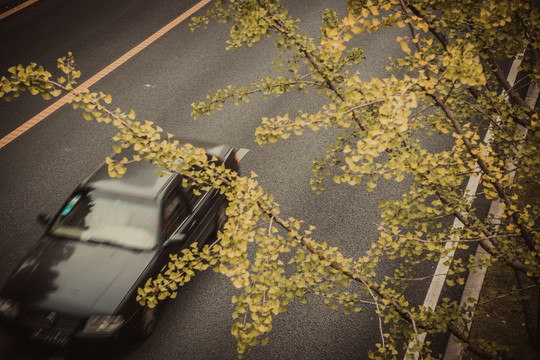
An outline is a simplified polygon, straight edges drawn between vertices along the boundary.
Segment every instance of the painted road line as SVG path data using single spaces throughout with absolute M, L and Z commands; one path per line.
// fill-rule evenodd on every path
M 424 307 L 434 309 L 437 305 L 441 293 L 459 240 L 458 236 L 445 244 L 445 250 L 450 250 L 447 255 L 439 260 L 434 275 L 423 304 Z M 480 176 L 471 176 L 468 181 L 465 194 L 470 202 L 475 194 L 479 185 Z M 408 349 L 403 359 L 419 359 L 419 353 L 411 349 L 418 341 L 424 342 L 426 337 L 426 333 L 420 333 L 417 340 L 409 342 Z M 507 77 L 510 86 L 514 85 L 518 72 L 521 61 L 516 58 L 512 64 L 510 71 Z M 484 143 L 489 144 L 493 134 L 489 128 L 484 139 Z M 456 218 L 452 226 L 457 229 L 462 228 L 463 224 Z M 474 174 L 479 171 L 479 165 L 475 164 Z
M 190 17 L 208 3 L 213 0 L 202 0 L 191 8 L 139 44 L 112 63 L 77 87 L 73 93 L 79 93 L 87 89 L 106 76 L 144 49 L 160 38 L 172 29 Z M 73 99 L 74 94 L 67 94 L 59 99 L 48 107 L 1 139 L 0 140 L 0 150 L 2 148 L 20 136 L 59 108 Z
M 484 266 L 477 271 L 469 274 L 464 289 L 460 303 L 460 306 L 466 305 L 473 306 L 478 301 L 480 294 L 487 269 Z M 443 360 L 461 360 L 463 356 L 465 348 L 452 334 L 447 345 Z M 525 100 L 525 103 L 532 109 L 534 109 L 538 98 L 540 90 L 534 81 L 529 87 Z M 500 219 L 503 212 L 500 201 L 493 201 L 490 207 L 489 214 L 494 219 Z M 491 256 L 479 245 L 475 257 L 475 264 L 479 264 L 482 259 L 489 259 Z M 468 331 L 471 327 L 474 313 L 472 311 L 466 319 Z M 513 178 L 515 174 L 515 167 L 509 175 Z M 521 127 L 524 136 L 526 136 L 527 130 Z M 494 223 L 497 227 L 500 223 Z M 475 299 L 472 302 L 468 299 Z
M 17 12 L 34 3 L 38 1 L 39 0 L 29 0 L 5 12 L 0 14 L 0 20 L 9 16 Z

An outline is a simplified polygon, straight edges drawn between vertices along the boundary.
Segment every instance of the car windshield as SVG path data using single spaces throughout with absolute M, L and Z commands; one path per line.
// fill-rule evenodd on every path
M 153 248 L 157 244 L 158 208 L 152 204 L 119 198 L 93 192 L 85 194 L 80 193 L 73 196 L 53 223 L 49 233 L 54 236 L 62 237 L 82 241 L 110 244 L 140 250 L 145 250 Z

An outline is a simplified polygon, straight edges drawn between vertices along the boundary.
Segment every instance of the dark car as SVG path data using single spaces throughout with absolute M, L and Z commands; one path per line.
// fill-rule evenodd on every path
M 7 281 L 0 294 L 0 318 L 9 328 L 21 330 L 33 340 L 56 346 L 107 340 L 115 341 L 136 336 L 143 338 L 149 336 L 155 327 L 157 310 L 139 305 L 136 300 L 137 289 L 167 266 L 170 253 L 179 251 L 195 242 L 201 247 L 226 220 L 226 200 L 215 188 L 196 196 L 191 189 L 182 187 L 182 178 L 177 174 L 161 177 L 156 175 L 156 167 L 144 161 L 129 163 L 123 178 L 109 178 L 106 163 L 99 168 L 73 192 L 53 219 L 41 215 L 41 221 L 47 224 L 47 229 L 34 248 L 26 255 Z M 237 154 L 232 147 L 189 141 L 196 146 L 204 147 L 207 153 L 214 156 L 230 168 L 238 170 Z

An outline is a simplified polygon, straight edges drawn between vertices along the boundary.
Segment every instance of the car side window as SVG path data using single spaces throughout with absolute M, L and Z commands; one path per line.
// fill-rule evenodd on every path
M 182 190 L 186 199 L 187 199 L 193 208 L 195 206 L 206 192 L 207 191 L 198 190 L 200 194 L 196 195 L 194 192 L 194 186 L 191 186 L 187 187 L 182 187 Z
M 179 185 L 168 195 L 164 202 L 163 209 L 163 231 L 165 239 L 169 238 L 176 230 L 186 219 L 190 213 L 190 209 L 183 196 L 181 190 L 181 186 Z

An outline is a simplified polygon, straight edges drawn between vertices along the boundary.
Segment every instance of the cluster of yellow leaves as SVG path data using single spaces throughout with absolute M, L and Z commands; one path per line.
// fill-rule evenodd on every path
M 513 183 L 507 159 L 512 158 L 524 167 L 524 174 L 531 179 L 538 177 L 539 161 L 534 143 L 520 134 L 516 119 L 528 124 L 528 130 L 534 133 L 538 130 L 537 116 L 518 106 L 509 105 L 503 97 L 492 92 L 498 86 L 492 59 L 512 58 L 526 48 L 525 60 L 538 58 L 539 12 L 527 1 L 460 0 L 456 2 L 439 1 L 350 0 L 351 12 L 339 22 L 332 13 L 325 13 L 320 46 L 306 46 L 311 41 L 298 39 L 295 27 L 281 27 L 277 34 L 287 31 L 287 37 L 276 41 L 278 47 L 288 49 L 303 58 L 308 65 L 304 72 L 317 82 L 286 90 L 306 91 L 310 86 L 326 95 L 330 102 L 319 111 L 311 114 L 300 111 L 298 116 L 285 115 L 262 119 L 262 124 L 255 132 L 260 145 L 303 134 L 304 130 L 341 129 L 322 160 L 314 160 L 315 177 L 311 186 L 318 191 L 324 189 L 324 176 L 334 172 L 334 182 L 354 185 L 365 183 L 367 190 L 374 190 L 379 178 L 413 181 L 410 190 L 401 200 L 384 202 L 380 241 L 368 255 L 373 258 L 382 255 L 405 260 L 396 271 L 396 281 L 388 280 L 396 287 L 418 262 L 438 260 L 450 251 L 445 245 L 448 239 L 461 239 L 458 248 L 466 248 L 472 243 L 480 243 L 494 255 L 534 278 L 538 273 L 539 235 L 532 230 L 540 204 L 518 206 L 520 185 Z M 405 56 L 394 61 L 401 76 L 362 81 L 360 72 L 355 70 L 347 44 L 357 35 L 364 32 L 370 33 L 390 26 L 405 29 L 409 34 L 396 38 Z M 474 199 L 501 200 L 505 205 L 501 218 L 494 221 L 476 217 Z M 435 153 L 426 149 L 418 139 L 420 131 L 454 141 L 452 150 Z M 481 194 L 465 194 L 462 184 L 470 176 L 481 177 L 484 188 Z M 448 284 L 460 284 L 468 265 L 457 260 L 453 266 Z M 486 122 L 494 124 L 491 145 L 484 144 L 481 138 Z M 456 216 L 466 225 L 457 229 L 445 225 L 444 219 Z M 513 223 L 501 232 L 494 225 L 499 219 Z M 525 61 L 524 65 L 530 69 L 538 68 L 537 64 Z M 341 172 L 337 174 L 328 167 L 337 165 Z M 537 79 L 540 72 L 533 71 L 530 78 Z M 520 255 L 511 261 L 509 253 Z

